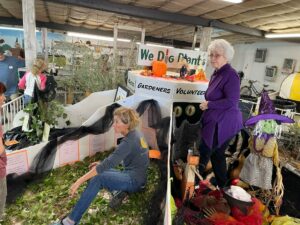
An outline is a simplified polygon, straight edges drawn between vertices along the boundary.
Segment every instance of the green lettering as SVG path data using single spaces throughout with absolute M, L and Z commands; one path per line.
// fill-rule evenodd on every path
M 165 53 L 163 51 L 159 51 L 158 53 L 157 60 L 160 61 L 164 59 L 165 57 Z
M 191 64 L 193 65 L 197 65 L 197 59 L 196 58 L 192 58 L 192 60 Z
M 144 59 L 147 60 L 149 52 L 149 49 L 141 49 L 141 59 L 144 60 Z
M 148 59 L 152 61 L 154 56 L 153 53 L 150 53 Z
M 201 55 L 199 55 L 197 61 L 197 66 L 199 66 L 200 65 Z
M 183 53 L 179 53 L 178 56 L 178 61 L 176 62 L 178 62 L 182 59 L 180 58 L 185 56 L 184 55 Z
M 174 56 L 172 56 L 174 55 L 170 56 L 168 61 L 171 63 L 174 62 Z

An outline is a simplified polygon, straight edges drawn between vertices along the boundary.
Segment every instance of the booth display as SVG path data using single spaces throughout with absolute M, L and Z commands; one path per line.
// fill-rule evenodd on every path
M 28 172 L 34 172 L 38 174 L 82 160 L 88 156 L 93 156 L 99 152 L 110 149 L 117 144 L 121 136 L 115 134 L 112 128 L 112 113 L 118 106 L 124 106 L 136 109 L 141 118 L 141 123 L 139 128 L 144 135 L 152 153 L 156 150 L 155 158 L 159 160 L 161 177 L 159 183 L 160 187 L 155 191 L 153 202 L 149 202 L 149 211 L 147 216 L 152 219 L 152 224 L 156 224 L 162 216 L 165 224 L 171 224 L 175 216 L 170 213 L 175 204 L 179 210 L 176 215 L 177 221 L 187 221 L 191 224 L 223 224 L 224 221 L 239 225 L 260 225 L 265 220 L 264 213 L 269 212 L 264 202 L 241 190 L 234 185 L 239 183 L 230 181 L 233 186 L 223 190 L 216 188 L 211 180 L 213 176 L 209 173 L 205 180 L 197 171 L 199 160 L 198 148 L 202 131 L 201 120 L 202 111 L 198 105 L 205 100 L 204 96 L 209 82 L 205 79 L 185 79 L 178 73 L 167 71 L 165 67 L 161 70 L 155 66 L 162 66 L 157 62 L 151 72 L 138 70 L 128 72 L 127 87 L 133 95 L 128 97 L 128 90 L 119 86 L 120 90 L 114 90 L 94 93 L 79 103 L 64 108 L 71 122 L 70 130 L 53 140 L 8 153 L 8 174 L 22 175 Z M 164 59 L 164 65 L 172 65 L 173 61 L 177 65 L 181 57 L 185 57 L 191 67 L 197 68 L 201 62 L 205 68 L 206 61 L 205 53 L 188 52 L 156 50 L 151 53 L 151 49 L 147 49 L 142 45 L 139 51 L 141 59 L 145 65 L 149 66 L 149 59 L 151 64 L 154 59 Z M 232 151 L 230 155 L 236 157 L 244 154 L 242 147 L 246 139 L 248 139 L 247 132 L 239 134 L 233 139 L 233 143 L 228 151 Z M 281 180 L 278 191 L 284 202 L 282 185 L 286 180 Z M 165 200 L 164 210 L 160 210 L 161 204 Z M 276 159 L 277 172 L 279 171 L 278 158 Z M 272 160 L 268 168 L 272 169 Z M 199 180 L 199 186 L 194 188 Z M 38 161 L 45 156 L 45 160 Z M 155 76 L 151 76 L 155 70 Z M 64 127 L 61 122 L 59 126 Z M 270 182 L 271 174 L 268 178 Z

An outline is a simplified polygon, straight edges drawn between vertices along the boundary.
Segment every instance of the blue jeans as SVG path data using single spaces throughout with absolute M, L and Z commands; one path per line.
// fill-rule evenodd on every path
M 78 224 L 82 216 L 97 195 L 100 190 L 104 188 L 110 191 L 114 191 L 115 190 L 119 191 L 134 192 L 138 191 L 144 184 L 140 184 L 133 179 L 128 173 L 114 169 L 109 170 L 105 171 L 99 175 L 96 176 L 91 179 L 88 185 L 82 194 L 79 200 L 76 204 L 69 216 L 69 218 Z

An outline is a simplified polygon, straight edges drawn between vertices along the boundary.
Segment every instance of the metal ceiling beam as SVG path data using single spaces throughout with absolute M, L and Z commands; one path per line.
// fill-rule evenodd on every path
M 50 22 L 44 22 L 36 21 L 36 26 L 41 28 L 44 27 L 49 29 L 56 30 L 64 32 L 68 31 L 75 32 L 92 34 L 96 35 L 113 37 L 113 31 L 104 31 L 96 29 L 88 29 L 88 28 L 72 26 L 67 24 L 59 24 Z M 5 17 L 0 17 L 1 24 L 6 25 L 19 26 L 23 26 L 23 22 L 22 19 L 11 18 Z M 193 43 L 177 40 L 172 40 L 174 46 L 179 47 L 191 47 Z M 151 36 L 145 36 L 145 41 L 160 43 L 164 43 L 167 39 L 163 38 L 158 38 Z M 122 38 L 129 38 L 124 33 L 120 33 L 118 36 Z
M 113 33 L 112 31 L 104 31 L 96 29 L 90 29 L 82 27 L 73 26 L 66 24 L 61 24 L 50 22 L 46 22 L 36 21 L 36 26 L 41 28 L 44 27 L 50 29 L 56 30 L 64 32 L 70 31 L 75 32 L 85 33 L 97 35 L 109 36 L 112 37 Z M 8 25 L 23 26 L 23 21 L 20 19 L 4 17 L 0 17 L 1 24 Z
M 107 11 L 126 15 L 154 20 L 169 22 L 173 23 L 190 25 L 195 26 L 201 26 L 208 27 L 210 26 L 234 32 L 254 36 L 263 37 L 265 32 L 256 29 L 243 27 L 238 25 L 227 24 L 217 20 L 209 20 L 201 17 L 195 16 L 190 16 L 182 14 L 161 11 L 156 9 L 152 9 L 148 8 L 112 2 L 105 0 L 100 1 L 98 0 L 43 0 L 45 1 L 57 3 L 77 6 L 99 10 Z

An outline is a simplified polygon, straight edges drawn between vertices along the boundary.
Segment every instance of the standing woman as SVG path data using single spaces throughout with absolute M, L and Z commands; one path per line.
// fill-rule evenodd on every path
M 200 104 L 200 108 L 204 111 L 202 119 L 202 140 L 200 146 L 200 162 L 199 167 L 200 173 L 203 173 L 209 160 L 211 161 L 218 187 L 224 187 L 227 180 L 227 172 L 225 155 L 225 151 L 230 141 L 242 128 L 242 115 L 238 106 L 240 95 L 240 81 L 237 72 L 233 69 L 229 63 L 232 59 L 234 54 L 234 50 L 230 43 L 222 39 L 218 39 L 213 41 L 212 41 L 208 48 L 208 52 L 211 65 L 215 70 L 210 80 L 208 88 L 205 94 L 205 101 Z
M 6 169 L 7 159 L 4 145 L 3 140 L 3 133 L 2 126 L 0 123 L 0 222 L 1 222 L 4 212 L 6 200 L 7 193 L 6 176 Z M 4 84 L 1 81 L 0 84 L 0 111 L 3 104 L 4 104 L 6 99 L 4 93 L 6 92 L 6 88 Z
M 139 123 L 139 118 L 137 113 L 133 109 L 121 107 L 114 111 L 114 120 L 113 127 L 116 133 L 121 133 L 124 137 L 116 149 L 102 163 L 98 162 L 92 163 L 89 167 L 90 170 L 80 178 L 71 186 L 70 193 L 73 197 L 80 185 L 90 179 L 91 179 L 83 193 L 70 214 L 62 220 L 57 223 L 52 224 L 54 225 L 71 225 L 78 224 L 82 216 L 90 205 L 101 189 L 107 189 L 111 191 L 115 190 L 117 191 L 134 192 L 138 191 L 146 184 L 147 176 L 147 169 L 149 164 L 148 151 L 148 147 L 141 133 L 136 128 Z M 122 171 L 114 169 L 113 168 L 119 165 L 123 160 L 124 170 Z
M 46 75 L 42 74 L 42 72 L 46 67 L 44 60 L 40 59 L 36 59 L 30 71 L 26 73 L 25 74 L 20 81 L 18 85 L 20 89 L 24 89 L 24 104 L 27 105 L 31 100 L 34 94 L 34 90 L 35 84 L 36 84 L 40 91 L 45 89 L 46 81 L 47 78 Z

